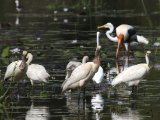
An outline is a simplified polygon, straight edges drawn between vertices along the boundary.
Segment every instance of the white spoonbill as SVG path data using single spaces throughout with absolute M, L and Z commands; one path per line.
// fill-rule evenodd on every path
M 37 64 L 32 64 L 28 66 L 28 69 L 26 73 L 28 78 L 29 78 L 32 86 L 33 86 L 34 82 L 38 82 L 36 81 L 41 82 L 45 82 L 46 83 L 48 78 L 50 77 L 50 76 L 46 70 L 44 66 Z M 31 62 L 33 58 L 33 56 L 30 52 L 29 54 L 28 52 L 27 57 Z
M 71 61 L 67 64 L 66 69 L 66 75 L 65 80 L 62 84 L 62 88 L 63 86 L 67 80 L 71 75 L 71 74 L 75 68 L 77 68 L 79 65 L 84 64 L 89 60 L 89 57 L 88 56 L 84 56 L 82 60 L 82 64 L 81 62 Z
M 66 69 L 67 72 L 66 75 L 65 79 L 68 79 L 70 76 L 73 70 L 79 66 L 80 65 L 86 63 L 89 59 L 89 57 L 88 56 L 84 56 L 82 60 L 82 64 L 81 62 L 71 61 L 67 64 Z
M 135 42 L 147 44 L 149 43 L 148 39 L 142 36 L 137 35 L 136 32 L 135 28 L 134 27 L 130 25 L 124 24 L 119 25 L 116 29 L 116 36 L 114 37 L 110 35 L 113 31 L 114 29 L 114 25 L 113 27 L 112 23 L 105 23 L 107 24 L 98 27 L 98 29 L 105 28 L 110 28 L 108 29 L 110 30 L 106 31 L 106 35 L 109 39 L 110 40 L 116 42 L 118 42 L 118 44 L 116 52 L 116 58 L 118 58 L 118 57 L 119 50 L 122 44 L 124 47 L 124 44 L 127 52 L 128 50 L 128 45 L 131 43 Z
M 100 50 L 101 46 L 97 46 L 95 54 L 95 59 L 94 57 L 93 62 L 88 62 L 79 66 L 73 71 L 71 75 L 67 80 L 63 86 L 62 88 L 62 92 L 64 92 L 69 89 L 74 89 L 78 88 L 79 90 L 85 86 L 89 81 L 90 80 L 92 79 L 96 72 L 97 72 L 100 65 L 99 54 L 100 54 Z
M 131 66 L 127 68 L 115 77 L 112 82 L 111 85 L 114 86 L 123 82 L 127 82 L 139 80 L 143 78 L 148 72 L 150 70 L 149 55 L 151 52 L 152 51 L 147 51 L 145 56 L 146 60 L 146 63 L 143 63 Z
M 11 63 L 7 66 L 7 69 L 5 73 L 4 80 L 11 79 L 9 80 L 17 81 L 21 80 L 24 76 L 27 70 L 28 66 L 27 62 L 29 61 L 26 59 L 27 51 L 23 51 L 22 56 L 22 60 L 15 61 Z

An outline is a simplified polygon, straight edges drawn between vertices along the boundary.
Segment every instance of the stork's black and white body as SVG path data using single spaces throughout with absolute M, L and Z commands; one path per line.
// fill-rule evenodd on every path
M 110 30 L 106 31 L 106 35 L 109 39 L 110 40 L 114 42 L 118 42 L 118 44 L 116 54 L 116 58 L 118 58 L 118 53 L 121 46 L 122 44 L 124 47 L 124 44 L 127 52 L 128 50 L 128 45 L 134 42 L 143 43 L 143 44 L 147 44 L 149 43 L 148 39 L 145 38 L 145 37 L 137 35 L 136 32 L 135 28 L 134 27 L 130 25 L 124 24 L 119 25 L 116 29 L 116 35 L 115 37 L 111 36 L 111 34 L 114 30 L 114 26 L 110 23 L 108 23 L 104 25 L 98 27 L 98 29 L 105 28 L 110 28 L 108 29 Z

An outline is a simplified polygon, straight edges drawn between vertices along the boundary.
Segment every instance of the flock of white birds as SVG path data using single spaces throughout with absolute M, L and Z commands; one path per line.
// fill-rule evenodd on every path
M 62 92 L 64 92 L 68 90 L 77 89 L 82 90 L 86 86 L 88 82 L 92 79 L 95 83 L 100 84 L 104 78 L 104 72 L 102 66 L 101 68 L 100 59 L 100 53 L 101 47 L 99 42 L 100 32 L 97 32 L 97 37 L 96 42 L 97 42 L 94 59 L 90 62 L 88 56 L 84 56 L 84 57 L 81 64 L 81 62 L 71 61 L 67 64 L 66 69 L 66 76 L 64 81 L 62 84 Z M 26 73 L 27 77 L 30 79 L 32 86 L 36 81 L 41 82 L 47 82 L 50 76 L 48 72 L 46 70 L 44 66 L 37 64 L 31 64 L 33 58 L 33 54 L 26 52 L 28 51 L 23 51 L 22 58 L 22 60 L 15 61 L 8 65 L 4 78 L 4 80 L 10 79 L 14 81 L 21 81 Z M 116 58 L 118 61 L 118 54 L 121 47 L 127 50 L 128 52 L 128 46 L 130 46 L 130 44 L 134 42 L 148 44 L 149 42 L 147 39 L 142 36 L 137 35 L 136 32 L 135 28 L 129 25 L 123 24 L 117 27 L 116 30 L 116 36 L 112 37 L 110 34 L 113 32 L 114 28 L 112 24 L 111 23 L 107 23 L 107 24 L 98 27 L 98 29 L 107 28 L 109 28 L 109 30 L 105 32 L 110 41 L 118 42 L 118 44 L 116 52 Z M 121 83 L 126 83 L 130 86 L 137 86 L 142 78 L 147 74 L 150 69 L 150 64 L 149 59 L 150 51 L 147 51 L 146 54 L 145 59 L 146 57 L 146 63 L 142 63 L 128 67 L 121 72 L 112 80 L 111 85 L 114 86 Z

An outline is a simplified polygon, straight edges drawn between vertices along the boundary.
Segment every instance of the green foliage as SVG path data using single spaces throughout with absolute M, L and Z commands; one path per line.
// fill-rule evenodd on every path
M 40 97 L 48 97 L 48 95 L 47 91 L 41 91 L 40 93 Z
M 9 56 L 9 46 L 5 47 L 2 49 L 1 57 L 4 57 L 2 58 L 7 57 Z
M 160 37 L 157 37 L 157 41 L 160 41 Z
M 106 60 L 107 56 L 105 53 L 102 53 L 100 59 L 104 61 Z
M 135 51 L 134 53 L 135 57 L 144 57 L 144 52 L 139 51 Z
M 64 58 L 66 59 L 70 59 L 73 54 L 72 54 L 70 50 L 65 50 L 63 53 Z

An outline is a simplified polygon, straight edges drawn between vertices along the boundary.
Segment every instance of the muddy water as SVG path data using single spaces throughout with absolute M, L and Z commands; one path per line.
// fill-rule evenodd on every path
M 6 67 L 9 63 L 20 58 L 20 53 L 13 54 L 10 50 L 17 48 L 21 50 L 25 49 L 31 52 L 34 56 L 33 63 L 44 65 L 51 76 L 47 84 L 44 85 L 44 89 L 40 84 L 36 84 L 32 89 L 29 79 L 26 77 L 20 84 L 19 96 L 17 90 L 17 86 L 14 90 L 8 103 L 3 110 L 0 111 L 1 115 L 0 119 L 10 119 L 19 120 L 23 119 L 30 120 L 34 119 L 43 120 L 69 120 L 86 119 L 129 120 L 158 120 L 160 116 L 160 89 L 159 85 L 160 81 L 160 61 L 159 47 L 160 37 L 160 24 L 159 20 L 160 14 L 160 4 L 158 0 L 151 1 L 139 0 L 133 1 L 125 0 L 123 4 L 120 0 L 115 2 L 102 0 L 88 1 L 83 0 L 78 2 L 73 0 L 65 1 L 66 0 L 58 1 L 43 0 L 39 1 L 20 1 L 20 4 L 23 6 L 22 11 L 18 12 L 16 10 L 14 1 L 4 0 L 0 3 L 1 12 L 0 21 L 1 24 L 0 33 L 1 63 L 0 61 L 1 79 L 3 79 Z M 144 56 L 145 51 L 150 50 L 152 51 L 151 59 L 152 61 L 153 67 L 147 76 L 142 81 L 139 86 L 137 95 L 130 95 L 131 89 L 132 88 L 123 86 L 117 87 L 117 92 L 110 86 L 108 81 L 113 79 L 116 74 L 115 67 L 116 67 L 115 58 L 116 43 L 110 42 L 105 35 L 105 31 L 101 31 L 100 44 L 102 45 L 101 58 L 101 65 L 105 72 L 105 77 L 100 87 L 95 85 L 91 82 L 87 85 L 85 99 L 80 101 L 80 105 L 78 107 L 78 92 L 76 91 L 71 94 L 61 94 L 61 85 L 65 77 L 65 68 L 67 63 L 74 58 L 80 61 L 84 55 L 88 55 L 92 60 L 96 44 L 96 36 L 97 26 L 107 22 L 111 22 L 116 26 L 122 23 L 130 24 L 135 26 L 139 34 L 142 34 L 150 40 L 150 44 L 146 46 L 142 45 L 133 46 L 134 52 L 132 52 L 129 61 L 129 65 L 137 64 L 145 61 Z M 125 61 L 120 58 L 118 62 L 119 66 L 123 65 Z

